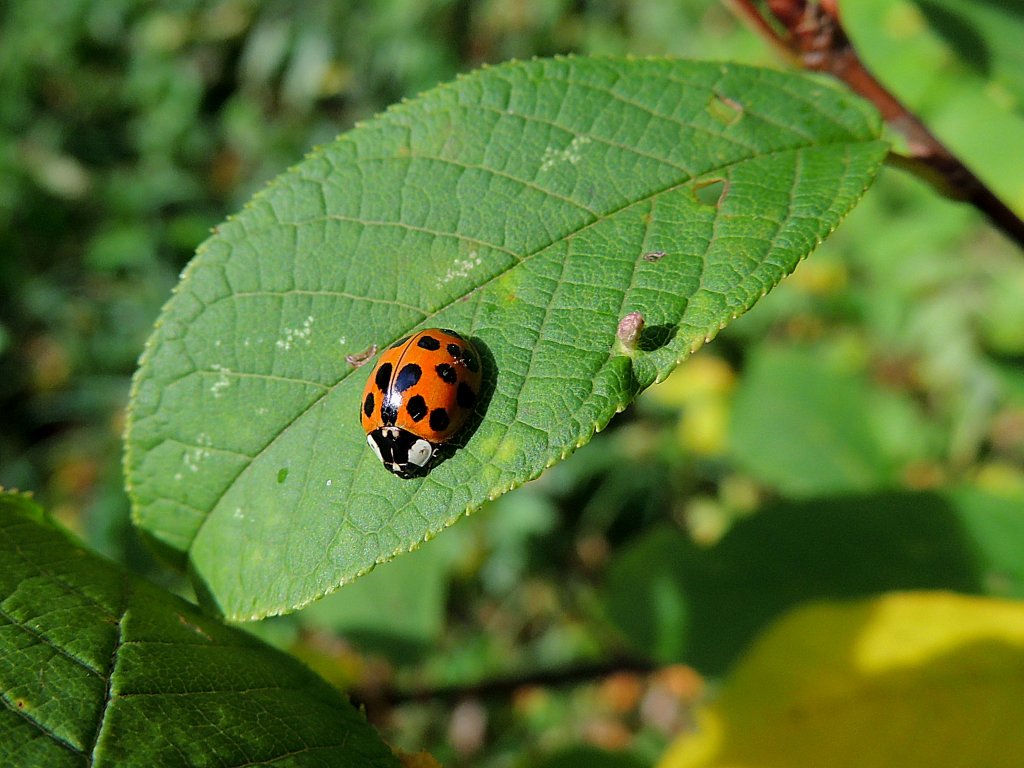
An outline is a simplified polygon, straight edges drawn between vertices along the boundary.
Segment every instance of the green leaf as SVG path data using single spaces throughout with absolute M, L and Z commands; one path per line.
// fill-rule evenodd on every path
M 971 486 L 965 486 L 950 491 L 947 496 L 971 541 L 975 542 L 972 552 L 979 583 L 987 595 L 1024 600 L 1024 496 L 1020 493 L 996 493 Z
M 981 76 L 1005 87 L 1014 99 L 1012 106 L 1020 113 L 1024 113 L 1024 51 L 1019 44 L 1024 31 L 1024 8 L 1020 3 L 990 2 L 965 3 L 958 0 L 915 0 L 929 24 L 962 59 Z
M 448 591 L 448 578 L 456 553 L 444 541 L 434 542 L 396 561 L 389 568 L 377 569 L 348 587 L 309 607 L 301 616 L 304 626 L 326 627 L 357 642 L 362 651 L 380 651 L 397 661 L 413 661 L 435 647 L 442 633 L 445 602 Z
M 731 425 L 730 450 L 736 462 L 759 479 L 792 496 L 870 490 L 894 485 L 904 464 L 929 456 L 929 425 L 908 399 L 898 399 L 871 385 L 861 370 L 823 357 L 822 350 L 768 346 L 757 350 L 746 368 L 735 397 Z
M 1024 211 L 1024 153 L 1017 152 L 1015 141 L 992 138 L 1020 136 L 1024 128 L 1024 74 L 1020 64 L 1024 57 L 1019 41 L 1024 33 L 1024 14 L 1019 1 L 965 2 L 961 0 L 918 0 L 912 3 L 883 0 L 864 0 L 844 4 L 843 23 L 869 70 L 884 74 L 885 86 L 933 131 L 953 153 L 968 165 L 994 193 L 1021 215 Z
M 1019 564 L 1024 544 L 1024 516 L 1021 498 L 993 496 L 965 488 L 947 496 L 924 493 L 898 493 L 775 504 L 736 524 L 714 548 L 697 547 L 680 530 L 655 530 L 620 551 L 611 565 L 605 599 L 608 615 L 637 649 L 665 663 L 684 661 L 707 673 L 722 673 L 768 622 L 796 604 L 821 599 L 860 597 L 896 589 L 943 589 L 1003 596 L 1020 596 L 1024 587 L 1024 571 Z
M 24 768 L 70 766 L 174 766 L 189 765 L 398 766 L 389 749 L 346 698 L 291 658 L 236 629 L 225 627 L 185 602 L 85 551 L 49 522 L 38 507 L 24 497 L 0 494 L 0 696 L 0 765 Z
M 537 764 L 535 768 L 643 768 L 650 764 L 636 756 L 624 751 L 611 751 L 589 746 L 576 746 L 563 749 Z
M 769 290 L 832 230 L 869 184 L 886 152 L 875 110 L 822 80 L 733 65 L 672 61 L 569 58 L 487 68 L 400 106 L 343 136 L 279 178 L 199 248 L 147 345 L 132 395 L 126 463 L 136 523 L 173 557 L 188 562 L 200 593 L 229 617 L 248 619 L 299 607 L 432 536 L 481 504 L 523 483 L 589 440 L 616 412 Z M 384 471 L 366 446 L 356 411 L 368 368 L 353 368 L 345 356 L 386 347 L 419 327 L 451 327 L 475 338 L 487 364 L 480 420 L 463 437 L 466 445 L 420 480 L 402 480 Z M 634 310 L 647 319 L 636 350 L 628 354 L 615 346 L 618 321 Z

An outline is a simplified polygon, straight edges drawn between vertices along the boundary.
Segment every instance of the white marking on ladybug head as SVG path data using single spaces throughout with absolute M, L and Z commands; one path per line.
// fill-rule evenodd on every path
M 384 459 L 382 455 L 379 447 L 376 442 L 373 438 L 372 434 L 367 434 L 367 442 L 379 460 L 384 464 Z
M 417 439 L 410 447 L 408 453 L 408 462 L 421 468 L 427 465 L 433 454 L 434 450 L 432 446 L 428 441 L 421 439 Z

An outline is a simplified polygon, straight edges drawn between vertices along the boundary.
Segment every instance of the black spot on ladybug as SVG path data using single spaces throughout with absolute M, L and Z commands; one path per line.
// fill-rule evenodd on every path
M 429 351 L 437 351 L 440 347 L 440 342 L 432 336 L 425 335 L 417 340 L 417 346 Z
M 453 330 L 449 329 L 439 329 L 444 333 L 455 338 L 460 339 L 465 338 L 461 334 Z
M 446 383 L 451 384 L 455 384 L 458 378 L 455 368 L 447 363 L 440 363 L 435 368 L 436 372 L 441 379 Z
M 407 413 L 414 422 L 419 422 L 427 413 L 428 409 L 424 398 L 420 395 L 416 395 L 409 400 L 406 406 Z
M 375 376 L 375 383 L 378 389 L 383 392 L 386 391 L 390 381 L 392 370 L 392 363 L 385 363 L 377 369 Z
M 399 372 L 394 383 L 394 390 L 397 392 L 403 392 L 415 385 L 420 379 L 422 372 L 420 366 L 414 363 L 407 363 Z
M 394 425 L 398 415 L 398 409 L 401 404 L 401 397 L 385 397 L 382 403 L 381 410 L 381 420 L 383 424 L 390 426 Z
M 398 348 L 402 346 L 409 340 L 410 336 L 407 336 L 397 341 L 388 348 L 390 349 L 394 349 Z
M 455 361 L 460 364 L 465 365 L 467 369 L 474 373 L 478 372 L 480 368 L 479 362 L 474 354 L 468 349 L 453 343 L 449 343 L 446 348 L 448 352 Z
M 476 403 L 477 398 L 473 389 L 464 382 L 461 382 L 457 389 L 456 401 L 459 406 L 466 409 L 474 408 Z
M 374 409 L 375 400 L 372 392 L 367 393 L 363 406 L 363 414 L 368 418 L 371 416 Z
M 443 432 L 450 425 L 450 418 L 445 408 L 438 408 L 431 411 L 429 421 L 430 428 L 436 432 Z

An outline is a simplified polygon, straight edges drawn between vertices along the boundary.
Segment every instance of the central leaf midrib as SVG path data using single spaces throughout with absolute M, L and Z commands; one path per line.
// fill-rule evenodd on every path
M 97 724 L 87 756 L 89 766 L 93 765 L 96 759 L 96 755 L 114 696 L 113 692 L 114 676 L 118 664 L 120 651 L 124 642 L 124 623 L 133 589 L 132 582 L 126 578 L 123 582 L 123 588 L 120 607 L 117 613 L 116 634 L 115 641 L 111 652 L 105 679 L 106 684 L 100 719 Z

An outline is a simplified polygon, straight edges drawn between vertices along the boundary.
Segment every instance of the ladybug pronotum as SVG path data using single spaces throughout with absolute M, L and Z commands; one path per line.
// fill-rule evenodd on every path
M 385 350 L 370 375 L 363 392 L 360 409 L 361 422 L 369 445 L 387 469 L 402 478 L 409 478 L 423 473 L 441 445 L 449 441 L 465 424 L 477 403 L 481 380 L 481 359 L 470 341 L 457 332 L 446 329 L 427 329 L 402 339 Z

